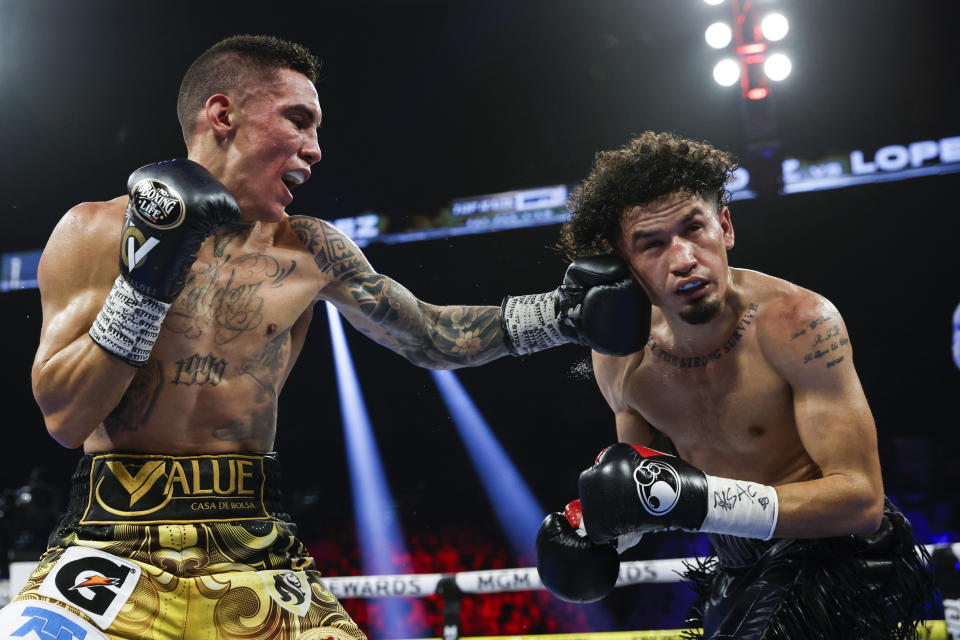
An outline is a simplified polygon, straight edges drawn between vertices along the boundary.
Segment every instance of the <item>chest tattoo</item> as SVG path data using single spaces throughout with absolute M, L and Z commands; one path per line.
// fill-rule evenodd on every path
M 292 260 L 286 268 L 274 257 L 262 254 L 245 254 L 235 258 L 228 254 L 200 270 L 192 270 L 188 276 L 183 291 L 171 309 L 166 326 L 173 332 L 184 335 L 187 339 L 195 339 L 212 330 L 215 343 L 219 345 L 227 344 L 243 334 L 258 328 L 263 320 L 264 301 L 263 288 L 281 288 L 284 280 L 296 269 L 296 262 Z
M 195 353 L 189 357 L 176 361 L 177 369 L 171 383 L 185 386 L 209 384 L 216 387 L 221 381 L 227 365 L 227 361 L 211 353 L 203 355 Z
M 652 336 L 648 339 L 647 346 L 650 352 L 657 360 L 679 368 L 699 368 L 704 367 L 723 358 L 723 356 L 733 351 L 737 346 L 748 328 L 755 320 L 759 305 L 755 303 L 750 303 L 747 312 L 743 315 L 732 333 L 724 343 L 715 349 L 704 354 L 690 357 L 680 357 L 670 353 L 659 346 Z
M 271 339 L 257 356 L 241 365 L 239 371 L 241 375 L 249 376 L 259 385 L 260 389 L 257 394 L 256 401 L 262 401 L 276 398 L 279 382 L 289 358 L 290 348 L 290 329 L 288 328 Z

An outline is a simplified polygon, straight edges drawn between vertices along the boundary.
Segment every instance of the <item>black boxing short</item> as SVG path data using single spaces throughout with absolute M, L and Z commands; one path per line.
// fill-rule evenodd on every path
M 324 585 L 290 518 L 280 508 L 279 464 L 273 455 L 235 454 L 172 456 L 142 454 L 84 455 L 73 477 L 69 507 L 52 534 L 40 564 L 14 602 L 0 613 L 0 631 L 15 636 L 35 630 L 42 637 L 56 627 L 73 633 L 63 637 L 163 639 L 213 638 L 255 640 L 296 638 L 300 639 L 365 640 L 365 636 Z
M 757 640 L 815 639 L 824 640 L 916 638 L 918 624 L 925 620 L 927 609 L 933 599 L 934 585 L 926 551 L 919 547 L 908 520 L 886 499 L 881 528 L 871 536 L 853 535 L 819 539 L 773 539 L 766 541 L 710 534 L 715 554 L 698 566 L 688 566 L 686 577 L 692 581 L 698 597 L 687 623 L 686 638 Z M 702 636 L 695 629 L 702 626 Z

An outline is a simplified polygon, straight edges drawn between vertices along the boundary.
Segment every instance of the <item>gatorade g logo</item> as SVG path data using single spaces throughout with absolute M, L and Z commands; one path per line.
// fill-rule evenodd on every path
M 260 458 L 224 455 L 195 457 L 163 457 L 99 456 L 94 459 L 91 474 L 90 499 L 81 524 L 132 522 L 199 522 L 218 519 L 269 519 L 260 496 L 264 478 Z
M 300 616 L 306 615 L 309 610 L 311 602 L 311 590 L 304 571 L 276 570 L 259 571 L 267 591 L 273 600 L 282 607 Z
M 680 477 L 674 468 L 668 464 L 651 459 L 643 459 L 634 471 L 634 479 L 637 485 L 638 494 L 642 505 L 647 512 L 655 516 L 661 516 L 670 512 L 677 503 L 680 495 Z
M 149 225 L 157 228 L 166 229 L 174 228 L 180 225 L 184 218 L 185 207 L 182 199 L 176 191 L 159 180 L 151 178 L 147 178 L 138 182 L 134 187 L 131 195 L 130 204 L 138 217 Z
M 54 568 L 41 584 L 38 593 L 75 606 L 88 615 L 99 626 L 104 629 L 110 625 L 132 593 L 140 576 L 141 568 L 136 564 L 97 550 L 81 547 L 70 547 L 57 562 Z

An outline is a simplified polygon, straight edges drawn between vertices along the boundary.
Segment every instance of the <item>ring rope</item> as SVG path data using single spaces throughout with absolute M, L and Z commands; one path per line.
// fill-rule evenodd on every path
M 325 577 L 324 582 L 332 593 L 338 598 L 420 597 L 434 594 L 441 579 L 451 575 L 462 593 L 495 593 L 545 589 L 534 566 L 508 569 L 466 571 L 449 574 L 436 573 L 359 576 Z M 650 583 L 671 583 L 684 581 L 683 574 L 686 564 L 703 560 L 703 558 L 680 558 L 621 562 L 616 587 Z M 935 545 L 923 545 L 928 553 L 932 553 Z

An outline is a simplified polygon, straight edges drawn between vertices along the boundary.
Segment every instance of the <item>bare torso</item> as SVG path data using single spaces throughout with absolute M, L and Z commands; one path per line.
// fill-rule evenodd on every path
M 734 311 L 737 320 L 714 347 L 696 351 L 672 343 L 669 329 L 655 308 L 650 340 L 643 351 L 624 358 L 597 357 L 604 378 L 611 383 L 606 393 L 613 393 L 628 412 L 633 412 L 641 425 L 651 425 L 671 439 L 681 457 L 710 474 L 776 485 L 819 477 L 821 472 L 804 449 L 795 421 L 793 390 L 768 360 L 769 340 L 760 341 L 758 333 L 766 323 L 780 325 L 784 314 L 789 314 L 795 297 L 803 290 L 784 281 L 754 272 L 733 269 L 742 294 Z M 621 439 L 632 439 L 621 431 Z
M 180 296 L 172 303 L 148 364 L 137 373 L 119 404 L 86 440 L 83 448 L 88 452 L 113 450 L 179 453 L 272 450 L 275 433 L 278 395 L 303 343 L 316 296 L 324 281 L 314 259 L 286 220 L 278 224 L 224 226 L 204 241 Z M 108 217 L 116 217 L 118 230 L 126 198 L 111 201 Z M 104 282 L 104 297 L 113 282 Z M 116 262 L 114 251 L 108 257 Z
M 38 276 L 44 318 L 32 372 L 33 389 L 50 434 L 67 448 L 83 445 L 86 452 L 137 451 L 185 454 L 272 450 L 276 427 L 278 396 L 300 352 L 316 301 L 329 300 L 358 331 L 420 366 L 440 369 L 476 365 L 507 355 L 497 306 L 433 305 L 420 300 L 398 282 L 376 272 L 356 245 L 336 227 L 312 216 L 283 216 L 277 222 L 224 225 L 202 243 L 182 290 L 168 310 L 146 366 L 138 370 L 98 346 L 88 333 L 118 275 L 119 238 L 128 197 L 121 197 L 107 202 L 85 203 L 68 210 L 50 236 L 40 262 Z

